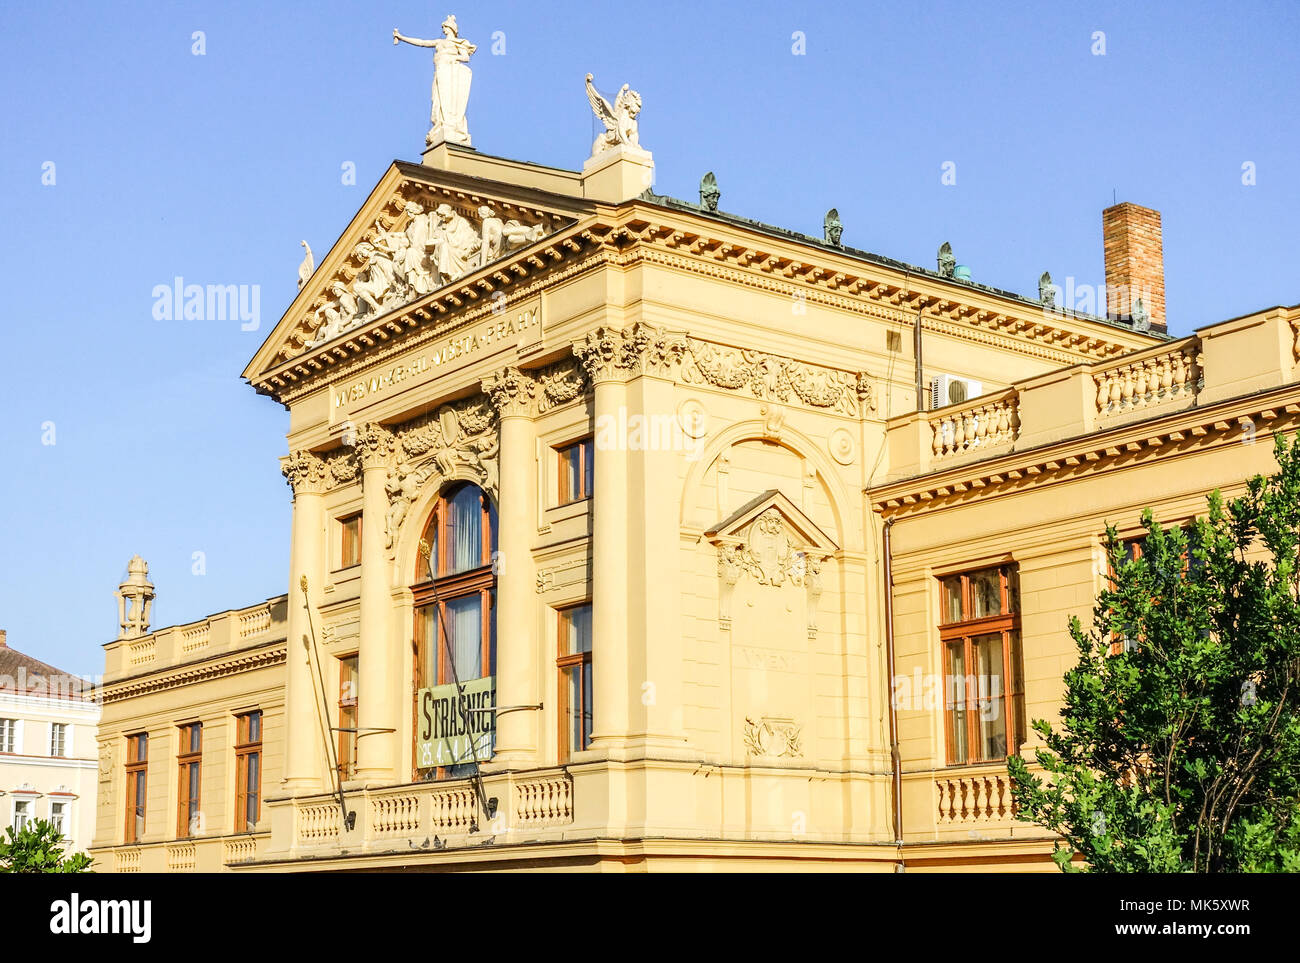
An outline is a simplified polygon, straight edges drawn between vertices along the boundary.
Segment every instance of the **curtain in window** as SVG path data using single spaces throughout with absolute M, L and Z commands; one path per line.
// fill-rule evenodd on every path
M 449 649 L 455 664 L 456 676 L 462 683 L 482 677 L 484 673 L 482 663 L 482 612 L 480 595 L 451 599 L 446 604 L 447 630 L 450 636 Z M 453 678 L 446 678 L 444 682 L 452 682 Z
M 457 490 L 448 505 L 448 526 L 451 543 L 448 547 L 448 574 L 454 574 L 480 567 L 483 563 L 482 498 L 481 490 L 469 484 Z
M 979 739 L 983 757 L 987 759 L 1005 758 L 1007 754 L 1006 725 L 1006 688 L 1004 676 L 1002 636 L 1000 632 L 972 638 L 972 645 L 975 654 L 978 694 Z

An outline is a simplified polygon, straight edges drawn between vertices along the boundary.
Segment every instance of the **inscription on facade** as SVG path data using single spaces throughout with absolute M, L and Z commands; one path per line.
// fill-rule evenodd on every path
M 336 387 L 333 393 L 332 414 L 337 417 L 339 413 L 356 409 L 395 387 L 436 376 L 482 352 L 535 341 L 540 333 L 541 317 L 540 302 L 535 302 L 527 307 L 494 314 L 468 331 L 445 338 L 400 363 L 374 372 L 368 376 Z

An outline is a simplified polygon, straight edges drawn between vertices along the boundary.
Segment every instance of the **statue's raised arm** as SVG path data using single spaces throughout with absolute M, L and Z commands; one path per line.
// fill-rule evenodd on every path
M 415 46 L 424 47 L 435 47 L 439 42 L 439 40 L 428 40 L 408 37 L 400 33 L 398 29 L 394 27 L 393 36 L 393 41 L 394 45 L 404 42 Z

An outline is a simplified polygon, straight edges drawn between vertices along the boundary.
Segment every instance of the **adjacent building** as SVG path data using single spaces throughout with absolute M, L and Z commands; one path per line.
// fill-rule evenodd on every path
M 1094 316 L 1063 305 L 1046 277 L 1035 299 L 974 283 L 945 246 L 933 271 L 845 246 L 835 211 L 815 238 L 720 211 L 717 178 L 705 177 L 697 202 L 652 191 L 653 157 L 636 142 L 636 102 L 623 91 L 580 172 L 509 160 L 472 150 L 443 112 L 420 164 L 393 162 L 244 371 L 245 379 L 290 413 L 284 471 L 294 497 L 288 593 L 266 603 L 153 633 L 129 616 L 153 595 L 144 573 L 124 589 L 123 637 L 107 646 L 96 859 L 104 869 L 368 870 L 1052 869 L 1048 835 L 1013 818 L 1003 759 L 1027 747 L 1029 718 L 1054 714 L 1071 648 L 1065 619 L 1088 614 L 1105 575 L 1100 539 L 1107 520 L 1133 529 L 1145 504 L 1167 520 L 1191 516 L 1215 484 L 1230 491 L 1270 465 L 1269 434 L 1294 426 L 1300 410 L 1296 347 L 1300 308 L 1275 309 L 1167 339 L 1157 213 L 1126 203 L 1104 212 L 1107 285 Z
M 88 680 L 67 673 L 10 647 L 6 631 L 0 629 L 0 833 L 8 826 L 19 830 L 40 820 L 49 821 L 64 837 L 66 851 L 84 851 L 90 846 L 94 830 L 97 773 L 96 728 L 100 710 L 91 697 L 93 686 Z

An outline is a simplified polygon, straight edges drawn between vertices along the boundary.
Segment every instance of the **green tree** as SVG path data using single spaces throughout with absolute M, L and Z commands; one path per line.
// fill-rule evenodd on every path
M 49 821 L 37 820 L 28 824 L 20 831 L 16 832 L 12 826 L 6 828 L 6 838 L 0 838 L 0 872 L 15 873 L 84 873 L 90 871 L 91 859 L 84 853 L 65 855 L 63 846 L 64 838 Z
M 1185 528 L 1161 528 L 1148 509 L 1141 514 L 1146 534 L 1135 560 L 1109 525 L 1105 540 L 1114 576 L 1098 598 L 1091 632 L 1073 618 L 1069 629 L 1078 650 L 1078 663 L 1065 674 L 1065 696 L 1059 729 L 1040 719 L 1032 725 L 1045 744 L 1034 753 L 1044 775 L 1034 775 L 1020 756 L 1007 760 L 1019 817 L 1060 835 L 1053 856 L 1062 869 L 1101 872 L 1300 872 L 1300 506 L 1300 434 L 1290 446 L 1279 436 L 1274 440 L 1279 473 L 1249 480 L 1246 493 L 1226 505 L 1217 490 L 1208 497 L 1208 514 Z

